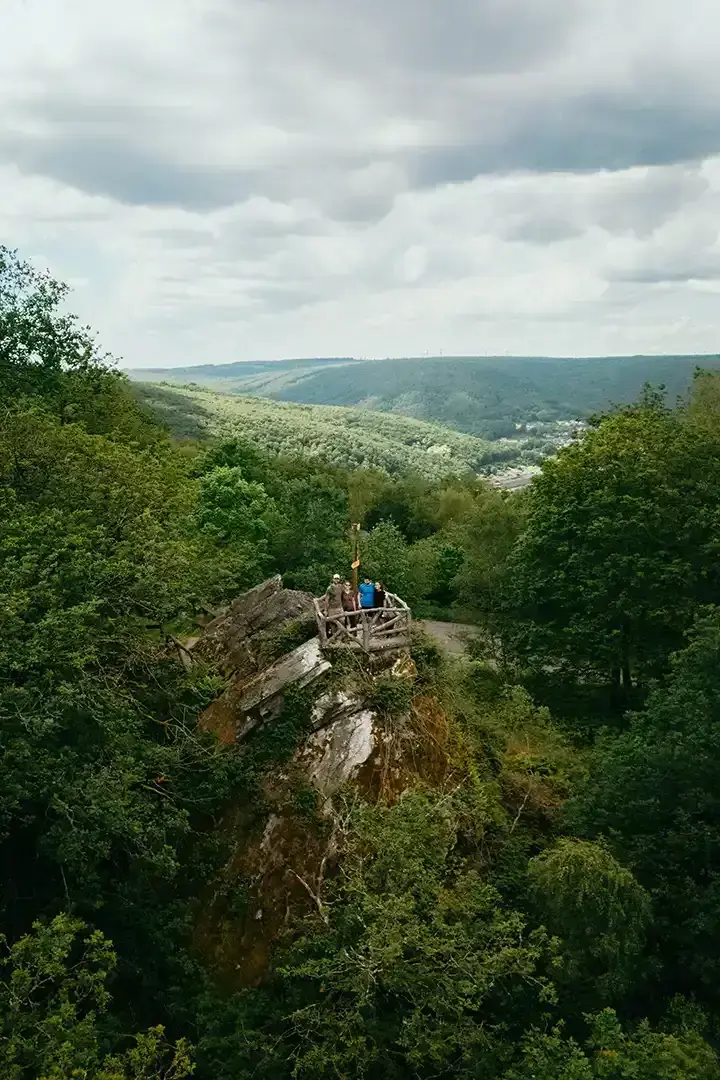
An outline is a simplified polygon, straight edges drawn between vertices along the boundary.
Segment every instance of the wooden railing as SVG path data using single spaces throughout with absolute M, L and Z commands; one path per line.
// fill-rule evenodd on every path
M 368 653 L 384 650 L 406 648 L 410 646 L 412 617 L 409 606 L 395 594 L 386 593 L 387 603 L 383 608 L 360 608 L 354 611 L 333 612 L 329 614 L 324 611 L 324 598 L 314 600 L 315 612 L 320 642 L 323 649 L 346 649 Z

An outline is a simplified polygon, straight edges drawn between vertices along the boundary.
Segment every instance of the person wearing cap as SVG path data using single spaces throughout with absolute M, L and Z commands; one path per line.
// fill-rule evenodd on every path
M 341 578 L 339 574 L 334 574 L 331 582 L 324 596 L 326 617 L 333 618 L 343 615 L 343 586 Z M 330 635 L 332 624 L 328 624 L 328 635 Z

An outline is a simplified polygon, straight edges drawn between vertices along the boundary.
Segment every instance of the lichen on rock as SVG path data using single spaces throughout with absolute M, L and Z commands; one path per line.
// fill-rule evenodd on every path
M 308 593 L 284 589 L 281 577 L 277 575 L 240 595 L 208 624 L 199 638 L 194 639 L 190 650 L 193 656 L 216 665 L 224 674 L 242 679 L 258 673 L 262 665 L 261 651 L 257 646 L 263 642 L 263 633 L 294 620 L 303 619 L 314 622 L 313 598 Z
M 309 779 L 323 795 L 329 796 L 356 776 L 361 767 L 370 759 L 375 748 L 375 725 L 378 718 L 376 713 L 366 708 L 356 707 L 354 711 L 346 712 L 330 723 L 310 735 L 300 753 L 299 759 L 305 766 Z
M 313 611 L 312 598 L 309 594 L 283 589 L 281 578 L 277 576 L 244 593 L 212 621 L 190 649 L 191 655 L 215 665 L 230 679 L 226 690 L 200 717 L 200 727 L 215 732 L 224 743 L 240 742 L 255 728 L 280 712 L 285 691 L 289 685 L 306 686 L 329 670 L 330 665 L 321 652 L 318 639 L 314 637 L 288 650 L 268 665 L 265 661 L 269 632 L 275 632 L 275 643 L 283 641 L 282 630 L 297 625 L 299 620 L 311 620 Z

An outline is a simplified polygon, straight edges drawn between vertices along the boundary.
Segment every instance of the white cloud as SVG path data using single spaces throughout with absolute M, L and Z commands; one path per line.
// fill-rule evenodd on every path
M 339 0 L 158 0 L 110 8 L 85 0 L 6 0 L 0 11 L 0 39 L 9 44 L 0 73 L 0 237 L 75 285 L 75 308 L 132 367 L 304 355 L 405 355 L 426 353 L 568 353 L 717 351 L 720 322 L 715 303 L 720 281 L 720 75 L 714 60 L 720 13 L 709 0 L 604 0 L 486 0 L 355 2 Z

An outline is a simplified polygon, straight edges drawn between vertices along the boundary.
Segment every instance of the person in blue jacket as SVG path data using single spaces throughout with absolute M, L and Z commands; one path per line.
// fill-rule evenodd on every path
M 358 587 L 358 594 L 361 609 L 372 609 L 375 605 L 375 586 L 367 577 Z

